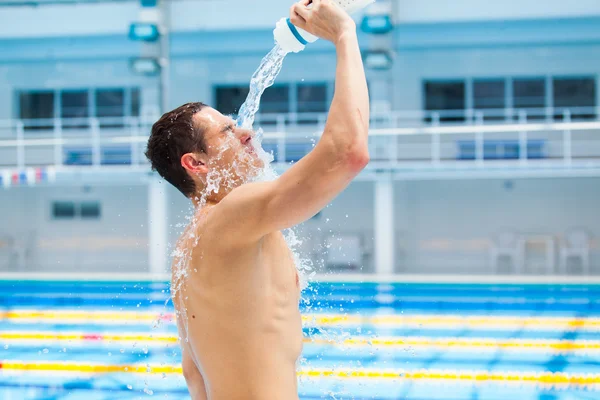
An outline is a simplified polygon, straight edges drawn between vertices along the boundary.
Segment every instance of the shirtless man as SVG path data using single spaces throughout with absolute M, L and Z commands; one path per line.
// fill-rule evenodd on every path
M 172 290 L 182 348 L 182 368 L 192 399 L 229 400 L 285 400 L 298 399 L 296 363 L 301 353 L 303 338 L 299 304 L 300 292 L 296 267 L 281 231 L 309 219 L 334 199 L 369 162 L 368 141 L 369 102 L 366 81 L 353 20 L 330 0 L 305 0 L 291 7 L 291 23 L 335 45 L 337 56 L 335 93 L 322 137 L 312 151 L 274 181 L 248 183 L 247 174 L 263 166 L 252 145 L 253 131 L 237 128 L 234 120 L 201 103 L 188 103 L 164 115 L 153 127 L 146 154 L 159 174 L 192 200 L 196 208 L 195 218 L 180 241 L 173 267 Z M 216 193 L 205 188 L 214 173 L 223 173 L 227 178 Z

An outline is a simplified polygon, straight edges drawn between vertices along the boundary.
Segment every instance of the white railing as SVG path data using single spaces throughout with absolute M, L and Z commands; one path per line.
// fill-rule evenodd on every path
M 484 110 L 393 112 L 372 115 L 370 136 L 371 168 L 403 168 L 432 167 L 441 168 L 451 165 L 457 165 L 482 168 L 503 163 L 522 167 L 537 163 L 552 163 L 570 167 L 575 163 L 596 166 L 600 161 L 600 108 L 545 109 L 526 110 Z M 34 166 L 76 166 L 98 168 L 116 165 L 136 167 L 145 166 L 147 162 L 143 154 L 151 127 L 157 117 L 146 117 L 27 120 L 0 120 L 0 168 L 22 169 Z M 282 165 L 298 160 L 311 149 L 325 126 L 327 115 L 322 113 L 259 115 L 256 124 L 264 129 L 263 148 L 274 153 L 276 162 Z

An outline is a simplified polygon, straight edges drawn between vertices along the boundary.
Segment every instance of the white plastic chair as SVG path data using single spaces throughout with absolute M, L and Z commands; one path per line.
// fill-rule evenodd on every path
M 490 257 L 492 268 L 496 274 L 498 271 L 499 261 L 502 257 L 509 258 L 516 274 L 522 274 L 524 269 L 524 246 L 522 238 L 519 234 L 509 231 L 504 231 L 497 235 L 494 240 L 490 252 Z
M 578 258 L 580 261 L 582 268 L 582 273 L 586 275 L 590 274 L 590 237 L 586 231 L 582 229 L 572 229 L 565 234 L 565 241 L 562 242 L 560 250 L 560 263 L 561 273 L 566 274 L 569 259 Z

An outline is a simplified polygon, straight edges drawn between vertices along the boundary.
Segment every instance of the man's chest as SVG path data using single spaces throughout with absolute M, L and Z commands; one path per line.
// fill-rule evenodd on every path
M 268 268 L 274 283 L 288 287 L 299 288 L 299 281 L 298 272 L 295 260 L 294 254 L 289 247 L 284 237 L 281 233 L 277 232 L 265 238 L 262 249 L 262 254 L 265 263 L 265 267 Z

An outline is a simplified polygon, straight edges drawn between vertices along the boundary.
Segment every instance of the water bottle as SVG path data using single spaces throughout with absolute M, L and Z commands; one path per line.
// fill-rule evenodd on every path
M 282 50 L 287 53 L 292 52 L 297 53 L 303 50 L 307 44 L 315 41 L 319 38 L 302 29 L 293 25 L 289 18 L 283 18 L 278 21 L 274 30 L 274 34 L 275 40 Z M 349 14 L 351 14 L 367 6 L 376 0 L 333 0 Z

